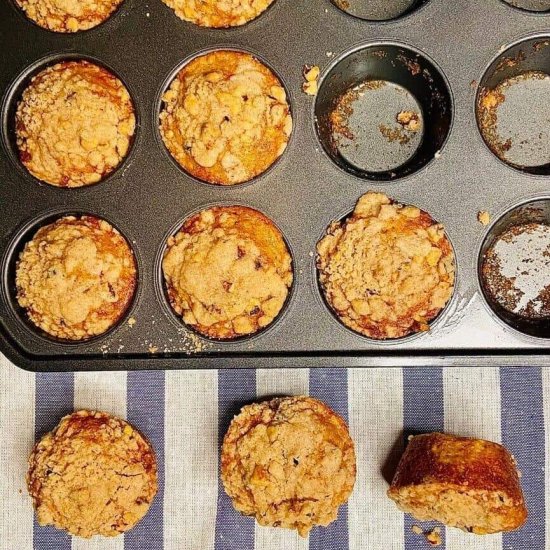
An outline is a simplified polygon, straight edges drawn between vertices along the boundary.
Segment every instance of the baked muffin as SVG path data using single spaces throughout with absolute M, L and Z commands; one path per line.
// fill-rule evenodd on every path
M 15 122 L 16 139 L 21 161 L 33 176 L 49 184 L 62 187 L 80 187 L 98 182 L 118 167 L 128 152 L 135 129 L 135 119 L 134 108 L 128 92 L 120 80 L 104 68 L 89 62 L 82 61 L 65 61 L 47 68 L 35 76 L 23 93 L 17 107 Z
M 184 322 L 205 336 L 217 339 L 229 339 L 254 333 L 272 323 L 283 307 L 293 280 L 291 257 L 283 237 L 270 219 L 256 210 L 242 206 L 212 207 L 189 218 L 178 233 L 169 239 L 162 266 L 170 303 L 175 312 L 182 316 Z
M 160 131 L 166 147 L 178 163 L 191 175 L 205 182 L 222 185 L 232 185 L 246 182 L 263 173 L 281 156 L 287 145 L 292 129 L 292 120 L 285 90 L 273 72 L 248 53 L 232 51 L 215 51 L 196 58 L 184 66 L 163 96 L 163 106 L 160 116 Z
M 29 19 L 47 30 L 62 33 L 72 33 L 93 28 L 108 19 L 124 0 L 16 0 Z
M 74 535 L 87 538 L 96 535 L 111 537 L 129 530 L 146 514 L 157 491 L 157 465 L 153 449 L 141 434 L 125 421 L 102 412 L 81 410 L 63 418 L 54 431 L 45 435 L 36 445 L 30 457 L 27 481 L 29 493 L 32 498 L 39 525 L 50 525 Z
M 254 516 L 260 525 L 296 529 L 301 536 L 306 537 L 311 529 L 316 525 L 326 526 L 337 518 L 338 508 L 348 500 L 354 486 L 356 474 L 356 462 L 353 442 L 343 419 L 318 399 L 303 396 L 280 398 L 261 403 L 245 406 L 233 420 L 224 439 L 221 454 L 221 476 L 225 490 L 238 511 L 249 516 Z
M 135 260 L 131 249 L 124 237 L 106 221 L 90 216 L 75 217 L 67 216 L 39 229 L 21 253 L 16 269 L 17 299 L 21 307 L 26 309 L 29 319 L 38 327 L 50 335 L 61 339 L 72 340 L 83 340 L 103 333 L 116 324 L 128 308 L 135 290 L 137 275 Z
M 454 252 L 441 224 L 436 223 L 430 215 L 414 206 L 406 206 L 396 203 L 382 193 L 368 192 L 360 198 L 351 216 L 344 221 L 333 222 L 329 227 L 326 235 L 317 245 L 317 262 L 320 284 L 329 305 L 344 325 L 361 334 L 376 339 L 399 338 L 415 332 L 429 330 L 429 322 L 435 318 L 452 297 L 455 277 Z
M 201 26 L 219 28 L 239 26 L 244 24 L 254 19 L 264 12 L 275 0 L 162 0 L 166 5 L 173 9 L 178 17 Z
M 388 494 L 401 510 L 411 514 L 420 521 L 433 520 L 476 534 L 486 534 L 517 529 L 526 521 L 527 512 L 514 459 L 504 446 L 488 441 L 454 436 L 438 433 L 431 433 L 412 438 L 400 462 Z

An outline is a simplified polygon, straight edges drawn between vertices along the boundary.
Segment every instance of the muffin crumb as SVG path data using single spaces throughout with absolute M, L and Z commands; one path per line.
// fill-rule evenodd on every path
M 479 223 L 480 223 L 485 226 L 489 225 L 491 218 L 490 213 L 486 211 L 479 211 L 477 216 Z
M 320 73 L 320 68 L 316 66 L 305 65 L 303 69 L 303 76 L 305 81 L 302 85 L 302 89 L 304 93 L 311 96 L 315 96 L 318 91 L 318 81 Z

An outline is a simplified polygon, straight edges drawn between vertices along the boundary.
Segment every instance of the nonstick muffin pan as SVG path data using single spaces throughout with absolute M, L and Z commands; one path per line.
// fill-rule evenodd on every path
M 495 365 L 516 364 L 550 365 L 548 321 L 538 319 L 539 329 L 525 330 L 525 319 L 504 315 L 487 295 L 479 276 L 484 252 L 513 219 L 515 209 L 546 221 L 550 196 L 548 142 L 533 129 L 548 132 L 547 120 L 521 119 L 527 111 L 522 98 L 544 117 L 547 113 L 539 98 L 546 80 L 522 83 L 509 105 L 502 103 L 507 132 L 523 141 L 514 159 L 499 158 L 480 130 L 476 105 L 486 90 L 527 71 L 550 72 L 550 7 L 542 1 L 463 0 L 389 1 L 382 2 L 313 0 L 306 2 L 279 0 L 257 19 L 238 29 L 206 29 L 181 21 L 159 0 L 127 0 L 108 21 L 92 30 L 65 36 L 38 28 L 10 1 L 0 3 L 0 48 L 3 53 L 0 87 L 2 94 L 2 148 L 0 154 L 0 184 L 2 283 L 0 306 L 1 350 L 18 365 L 33 370 L 60 370 L 301 366 Z M 367 190 L 379 190 L 401 203 L 415 205 L 443 224 L 456 253 L 457 280 L 454 297 L 426 332 L 397 340 L 375 341 L 348 331 L 327 308 L 318 285 L 315 264 L 315 246 L 332 220 L 345 218 Z M 273 68 L 287 90 L 295 125 L 287 150 L 269 171 L 249 183 L 226 188 L 198 182 L 178 167 L 164 147 L 157 127 L 162 94 L 183 62 L 202 52 L 224 48 L 248 51 Z M 204 339 L 184 326 L 168 307 L 160 266 L 166 240 L 193 212 L 218 204 L 250 206 L 266 214 L 281 230 L 293 257 L 295 282 L 281 315 L 259 334 L 228 343 Z M 119 168 L 98 184 L 78 189 L 58 189 L 38 182 L 20 165 L 14 145 L 13 112 L 22 90 L 36 72 L 61 59 L 89 59 L 111 70 L 126 86 L 134 101 L 138 124 L 132 149 Z M 105 218 L 127 238 L 136 256 L 139 280 L 133 303 L 121 322 L 106 334 L 80 344 L 55 341 L 34 329 L 16 303 L 13 277 L 17 256 L 25 242 L 45 223 L 66 214 L 89 214 Z M 351 147 L 339 147 L 326 124 L 327 113 L 345 90 L 363 84 L 365 80 L 385 80 L 385 85 L 362 96 L 351 124 L 359 131 Z M 409 109 L 421 115 L 421 133 L 403 145 L 381 140 L 372 129 L 372 117 L 387 116 L 389 126 L 398 112 Z M 304 64 L 322 67 L 317 98 L 301 92 Z M 486 227 L 476 220 L 479 210 L 491 213 L 491 223 Z

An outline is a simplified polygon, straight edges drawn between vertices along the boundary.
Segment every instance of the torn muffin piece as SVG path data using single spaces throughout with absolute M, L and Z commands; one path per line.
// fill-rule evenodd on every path
M 439 433 L 432 433 L 416 436 L 411 439 L 400 462 L 388 493 L 389 498 L 395 502 L 400 510 L 410 514 L 420 521 L 434 520 L 476 534 L 487 534 L 513 530 L 522 526 L 528 516 L 515 462 L 508 450 L 500 445 L 489 441 L 460 437 Z
M 285 89 L 272 71 L 251 55 L 243 52 L 218 50 L 195 58 L 181 69 L 163 96 L 163 106 L 160 116 L 160 132 L 167 149 L 176 161 L 191 175 L 205 182 L 221 185 L 234 185 L 249 181 L 265 172 L 285 152 L 292 130 L 292 118 Z
M 180 231 L 169 239 L 162 266 L 170 303 L 175 312 L 182 316 L 184 322 L 202 335 L 217 339 L 231 339 L 241 336 L 250 335 L 271 324 L 279 314 L 285 303 L 293 280 L 292 260 L 283 236 L 271 220 L 258 211 L 243 206 L 221 206 L 203 210 L 186 221 Z
M 325 404 L 311 397 L 300 396 L 280 398 L 245 406 L 233 420 L 225 436 L 221 452 L 221 475 L 224 487 L 234 506 L 242 514 L 255 517 L 260 525 L 294 529 L 305 538 L 314 526 L 327 526 L 337 518 L 338 510 L 348 499 L 353 489 L 356 475 L 356 461 L 353 443 L 345 421 Z

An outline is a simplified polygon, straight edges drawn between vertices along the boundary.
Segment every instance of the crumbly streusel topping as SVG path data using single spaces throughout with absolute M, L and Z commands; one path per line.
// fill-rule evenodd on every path
M 230 338 L 253 333 L 273 322 L 283 306 L 293 279 L 291 260 L 286 244 L 279 231 L 267 217 L 251 208 L 237 207 L 217 207 L 205 210 L 188 220 L 176 236 L 170 238 L 163 262 L 163 269 L 171 305 L 184 321 L 202 334 L 215 338 Z
M 16 135 L 21 161 L 36 178 L 53 185 L 67 187 L 80 187 L 98 182 L 115 169 L 127 154 L 135 128 L 134 108 L 128 92 L 120 80 L 105 69 L 86 61 L 68 61 L 51 66 L 34 77 L 24 92 L 17 108 L 16 117 Z
M 428 322 L 436 316 L 452 297 L 454 285 L 454 253 L 441 224 L 434 222 L 430 216 L 416 207 L 394 203 L 383 193 L 368 192 L 360 198 L 352 216 L 344 222 L 333 222 L 317 247 L 319 276 L 327 301 L 344 324 L 356 331 L 372 338 L 396 338 L 421 330 L 429 330 Z
M 21 307 L 25 308 L 31 321 L 50 335 L 63 339 L 80 340 L 103 333 L 116 323 L 127 309 L 133 295 L 136 284 L 136 270 L 134 256 L 126 240 L 106 221 L 88 216 L 80 218 L 68 216 L 40 229 L 22 252 L 16 268 L 17 299 Z
M 297 529 L 301 536 L 307 536 L 312 527 L 319 525 L 325 526 L 336 519 L 339 507 L 347 501 L 355 484 L 356 466 L 354 447 L 344 420 L 321 402 L 309 397 L 289 397 L 246 406 L 232 422 L 223 442 L 221 461 L 221 474 L 225 489 L 237 510 L 246 515 L 254 516 L 261 525 Z
M 230 185 L 246 182 L 267 170 L 285 150 L 292 130 L 292 120 L 285 90 L 275 75 L 265 66 L 249 54 L 232 51 L 216 51 L 197 58 L 185 66 L 176 77 L 163 97 L 164 106 L 160 116 L 160 131 L 167 148 L 182 167 L 194 176 L 204 181 L 224 185 Z
M 166 5 L 173 9 L 178 17 L 184 20 L 189 21 L 201 26 L 210 27 L 229 27 L 242 25 L 254 19 L 264 12 L 275 0 L 162 0 Z
M 113 12 L 119 7 L 123 0 L 16 0 L 19 5 L 30 19 L 42 27 L 52 31 L 64 33 L 71 33 L 92 28 L 100 24 L 110 17 Z
M 75 535 L 87 538 L 94 535 L 115 536 L 132 528 L 146 513 L 157 491 L 157 466 L 153 450 L 141 434 L 125 421 L 105 413 L 83 410 L 64 417 L 54 431 L 45 435 L 36 445 L 29 459 L 28 488 L 35 507 L 39 525 L 51 525 Z

